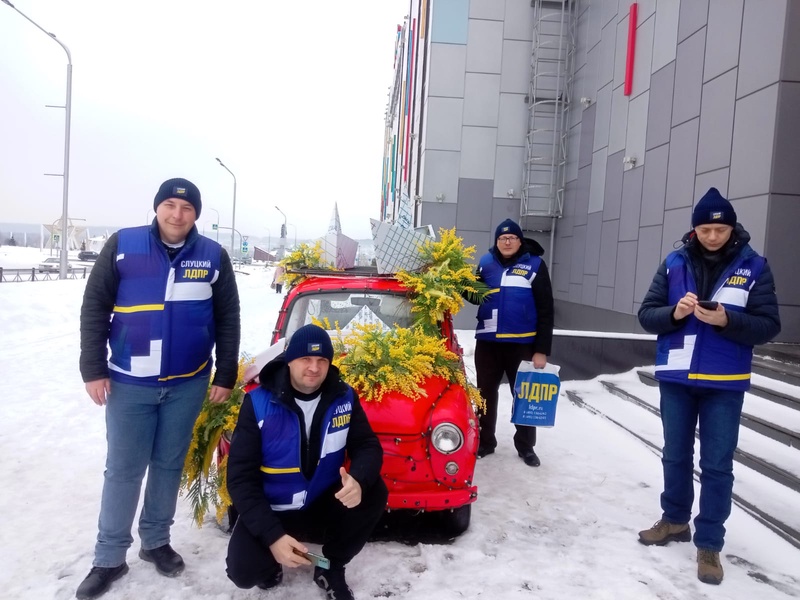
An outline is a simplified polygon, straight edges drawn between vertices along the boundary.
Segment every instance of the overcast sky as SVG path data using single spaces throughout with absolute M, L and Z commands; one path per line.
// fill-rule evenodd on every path
M 271 1 L 143 0 L 122 3 L 103 0 L 11 0 L 15 6 L 70 47 L 73 65 L 69 214 L 91 227 L 141 225 L 152 218 L 152 199 L 162 180 L 184 176 L 199 185 L 205 206 L 197 227 L 210 229 L 218 210 L 220 226 L 230 226 L 233 201 L 233 177 L 214 160 L 217 156 L 237 175 L 236 228 L 245 235 L 278 235 L 283 218 L 274 206 L 280 206 L 300 238 L 323 235 L 337 201 L 344 234 L 354 238 L 370 238 L 369 218 L 379 218 L 384 118 L 388 88 L 391 83 L 396 30 L 408 9 L 408 0 L 353 0 L 343 3 L 320 0 Z M 9 6 L 0 3 L 0 208 L 0 222 L 51 223 L 61 217 L 62 179 L 43 175 L 63 172 L 64 110 L 44 105 L 64 105 L 66 90 L 66 53 Z

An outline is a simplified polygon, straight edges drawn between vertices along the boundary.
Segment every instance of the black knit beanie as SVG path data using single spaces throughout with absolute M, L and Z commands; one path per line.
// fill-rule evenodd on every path
M 506 219 L 497 226 L 495 233 L 495 242 L 503 235 L 514 235 L 523 240 L 523 234 L 519 225 L 514 221 L 510 219 Z
M 708 224 L 721 224 L 728 225 L 735 227 L 737 220 L 737 216 L 730 202 L 722 196 L 716 188 L 711 187 L 700 200 L 695 207 L 692 214 L 692 227 Z
M 180 178 L 173 178 L 162 183 L 154 199 L 154 211 L 164 201 L 170 198 L 178 198 L 189 202 L 195 208 L 196 218 L 200 217 L 202 205 L 200 192 L 196 185 L 186 179 Z
M 319 326 L 312 324 L 308 324 L 298 329 L 292 336 L 285 352 L 285 361 L 288 363 L 298 358 L 310 356 L 318 356 L 326 359 L 331 362 L 333 358 L 333 348 L 331 340 L 327 332 Z

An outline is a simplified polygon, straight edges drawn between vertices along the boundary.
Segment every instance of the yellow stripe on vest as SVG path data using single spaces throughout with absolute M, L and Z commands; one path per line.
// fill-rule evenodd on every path
M 516 338 L 531 337 L 536 336 L 536 331 L 532 332 L 515 334 L 497 334 L 496 337 L 499 338 Z
M 194 371 L 190 373 L 170 376 L 158 379 L 158 381 L 166 381 L 178 378 L 185 378 L 193 376 L 205 368 L 208 363 L 207 359 L 199 368 Z
M 747 380 L 751 378 L 751 374 L 749 373 L 742 374 L 724 375 L 698 374 L 696 373 L 690 373 L 687 379 L 694 380 L 725 381 L 730 381 Z
M 137 305 L 124 307 L 118 306 L 114 306 L 113 312 L 124 313 L 130 313 L 150 311 L 155 311 L 164 310 L 164 304 L 146 304 L 142 305 Z
M 269 474 L 277 474 L 296 473 L 300 473 L 300 467 L 288 468 L 273 468 L 264 466 L 260 466 L 260 471 Z

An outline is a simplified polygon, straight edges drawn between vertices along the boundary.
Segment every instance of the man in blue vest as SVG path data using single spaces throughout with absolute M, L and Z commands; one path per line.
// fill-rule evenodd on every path
M 315 566 L 313 578 L 330 599 L 350 600 L 354 597 L 345 579 L 345 565 L 360 552 L 385 509 L 388 491 L 380 475 L 383 451 L 354 390 L 340 379 L 338 368 L 332 366 L 333 348 L 327 331 L 311 323 L 294 332 L 284 353 L 266 365 L 259 374 L 260 386 L 245 397 L 231 444 L 227 470 L 227 487 L 234 505 L 239 514 L 230 539 L 227 560 L 227 576 L 239 587 L 269 589 L 282 583 L 283 567 L 292 568 L 312 564 L 303 554 L 309 550 L 300 540 L 321 543 L 324 556 L 330 561 L 330 568 Z
M 233 269 L 227 253 L 218 243 L 199 235 L 194 223 L 201 213 L 201 195 L 195 184 L 178 177 L 162 183 L 154 199 L 155 218 L 149 226 L 122 229 L 111 236 L 103 248 L 87 281 L 80 318 L 81 336 L 80 371 L 90 398 L 99 406 L 106 406 L 107 456 L 93 568 L 77 589 L 77 599 L 97 598 L 128 571 L 126 553 L 133 541 L 131 532 L 145 471 L 147 476 L 143 507 L 139 518 L 140 558 L 153 563 L 160 574 L 171 577 L 182 573 L 185 562 L 170 546 L 170 527 L 173 522 L 184 461 L 196 419 L 208 391 L 210 402 L 225 402 L 237 380 L 240 331 L 239 298 Z M 215 345 L 216 367 L 213 384 L 209 387 Z
M 477 271 L 478 276 L 489 288 L 489 292 L 479 306 L 477 315 L 476 342 L 474 357 L 476 370 L 477 386 L 486 402 L 486 411 L 480 417 L 480 436 L 478 459 L 494 453 L 497 444 L 496 431 L 499 387 L 505 374 L 513 393 L 517 371 L 522 360 L 532 361 L 536 368 L 543 368 L 551 351 L 554 320 L 552 288 L 547 268 L 541 257 L 545 251 L 535 240 L 524 238 L 520 227 L 514 220 L 506 219 L 495 230 L 495 245 L 480 259 Z M 513 445 L 527 466 L 538 467 L 541 461 L 533 449 L 536 443 L 536 427 L 517 425 Z
M 661 396 L 660 408 L 664 434 L 663 455 L 664 490 L 661 496 L 662 518 L 651 528 L 638 533 L 641 544 L 662 546 L 672 541 L 685 542 L 693 540 L 689 525 L 694 497 L 693 479 L 695 428 L 699 424 L 700 456 L 700 489 L 699 512 L 695 519 L 694 543 L 697 548 L 698 577 L 703 583 L 720 584 L 724 573 L 718 556 L 724 544 L 725 522 L 731 511 L 733 480 L 732 469 L 745 390 L 749 389 L 753 346 L 770 341 L 781 331 L 773 276 L 765 259 L 749 246 L 750 236 L 742 227 L 730 202 L 713 187 L 697 203 L 692 215 L 692 229 L 683 239 L 683 246 L 669 255 L 659 268 L 637 315 L 644 329 L 659 336 L 655 369 Z

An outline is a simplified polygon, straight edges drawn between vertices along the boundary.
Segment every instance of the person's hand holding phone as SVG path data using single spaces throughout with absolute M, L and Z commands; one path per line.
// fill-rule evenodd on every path
M 288 534 L 285 534 L 270 546 L 270 551 L 277 562 L 282 565 L 289 568 L 295 568 L 304 565 L 309 565 L 313 563 L 305 556 L 308 550 L 303 544 Z
M 714 326 L 725 327 L 728 322 L 727 314 L 723 305 L 715 301 L 698 301 L 694 309 L 695 318 L 703 322 Z

